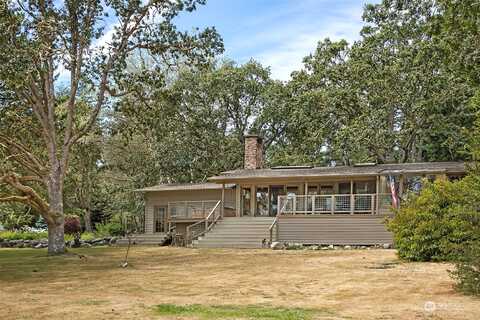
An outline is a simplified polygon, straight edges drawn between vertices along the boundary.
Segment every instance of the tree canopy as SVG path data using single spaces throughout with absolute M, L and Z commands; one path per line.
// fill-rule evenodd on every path
M 480 104 L 480 18 L 479 0 L 387 0 L 365 6 L 360 40 L 353 43 L 320 38 L 316 50 L 304 58 L 302 68 L 293 72 L 290 81 L 273 80 L 269 68 L 253 60 L 240 64 L 219 57 L 224 45 L 214 27 L 189 33 L 177 30 L 173 19 L 182 11 L 192 11 L 205 0 L 161 1 L 69 1 L 59 3 L 52 1 L 3 1 L 0 7 L 0 200 L 5 203 L 15 201 L 30 207 L 47 221 L 51 234 L 52 252 L 62 252 L 64 209 L 84 212 L 86 222 L 92 213 L 101 212 L 106 215 L 142 213 L 141 199 L 131 190 L 149 185 L 174 182 L 200 182 L 222 171 L 242 167 L 244 135 L 252 131 L 265 137 L 265 156 L 268 165 L 348 165 L 360 162 L 402 162 L 468 160 L 472 158 L 472 135 Z

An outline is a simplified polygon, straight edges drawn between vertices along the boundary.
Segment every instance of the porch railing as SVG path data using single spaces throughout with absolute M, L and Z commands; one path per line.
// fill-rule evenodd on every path
M 186 219 L 204 219 L 212 210 L 218 202 L 217 200 L 208 200 L 206 201 L 188 201 L 168 202 L 168 209 L 169 217 L 171 220 Z
M 391 194 L 333 194 L 331 195 L 306 195 L 284 196 L 279 196 L 279 215 L 300 214 L 368 214 L 383 213 L 391 208 Z
M 209 213 L 205 218 L 191 225 L 187 226 L 186 231 L 186 244 L 188 245 L 192 244 L 193 240 L 194 240 L 210 231 L 212 228 L 222 216 L 221 201 L 218 201 Z

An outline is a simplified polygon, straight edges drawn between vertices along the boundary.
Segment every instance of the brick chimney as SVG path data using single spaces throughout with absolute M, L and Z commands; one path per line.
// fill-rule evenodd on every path
M 259 135 L 250 134 L 245 136 L 245 142 L 244 165 L 244 169 L 258 169 L 263 168 L 263 140 Z

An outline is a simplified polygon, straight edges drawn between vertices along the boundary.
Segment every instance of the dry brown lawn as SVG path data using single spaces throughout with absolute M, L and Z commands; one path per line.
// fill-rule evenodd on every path
M 320 319 L 480 319 L 480 300 L 457 293 L 447 271 L 451 266 L 447 264 L 433 263 L 405 263 L 398 261 L 394 250 L 309 251 L 231 250 L 201 250 L 174 248 L 134 247 L 131 252 L 130 267 L 123 269 L 119 267 L 126 248 L 103 248 L 81 249 L 74 251 L 85 255 L 87 259 L 81 259 L 77 256 L 61 257 L 46 257 L 45 251 L 25 249 L 0 249 L 0 319 L 163 319 L 151 309 L 160 303 L 218 305 L 261 305 L 318 309 Z M 180 317 L 171 317 L 166 319 L 183 319 Z

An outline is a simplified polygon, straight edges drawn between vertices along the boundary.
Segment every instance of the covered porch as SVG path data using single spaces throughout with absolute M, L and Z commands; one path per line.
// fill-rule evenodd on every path
M 386 175 L 374 177 L 362 177 L 346 179 L 339 178 L 335 179 L 313 179 L 305 181 L 260 181 L 253 183 L 240 183 L 237 187 L 237 216 L 264 216 L 293 215 L 302 214 L 307 215 L 344 214 L 368 214 L 372 215 L 389 213 L 392 206 L 392 197 Z M 402 191 L 400 180 L 397 187 L 399 195 Z

